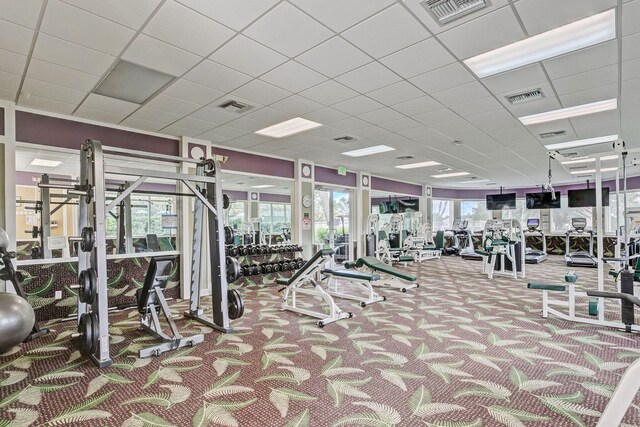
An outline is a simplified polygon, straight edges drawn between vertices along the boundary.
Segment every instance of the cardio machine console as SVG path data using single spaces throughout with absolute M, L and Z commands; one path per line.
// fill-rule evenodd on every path
M 576 232 L 581 233 L 585 231 L 587 225 L 587 221 L 586 218 L 572 218 L 572 226 Z

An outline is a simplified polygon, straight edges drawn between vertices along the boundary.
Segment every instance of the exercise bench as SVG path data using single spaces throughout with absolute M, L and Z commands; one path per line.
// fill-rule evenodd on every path
M 387 275 L 388 277 L 381 277 L 381 279 L 375 282 L 376 285 L 385 286 L 398 289 L 405 293 L 407 290 L 419 287 L 419 283 L 416 283 L 417 277 L 415 274 L 410 274 L 389 265 L 372 256 L 369 256 L 361 258 L 354 262 L 344 264 L 346 268 L 358 268 L 365 267 L 373 273 L 382 273 Z
M 336 305 L 332 297 L 315 278 L 334 253 L 333 249 L 321 249 L 310 259 L 290 278 L 278 278 L 275 283 L 286 286 L 279 291 L 284 292 L 281 304 L 282 309 L 320 319 L 316 322 L 319 327 L 323 327 L 328 324 L 342 319 L 354 317 L 352 313 L 343 311 Z M 301 306 L 298 300 L 298 294 L 319 297 L 328 305 L 328 313 L 320 311 L 315 311 Z M 312 285 L 309 287 L 302 287 L 306 285 Z
M 193 346 L 204 341 L 203 333 L 184 338 L 178 330 L 164 294 L 176 255 L 151 257 L 143 287 L 137 291 L 137 306 L 140 317 L 141 328 L 153 336 L 162 340 L 160 344 L 144 348 L 139 350 L 139 357 L 143 358 L 151 356 L 156 356 L 165 352 L 188 346 Z M 162 311 L 171 331 L 171 335 L 166 334 L 163 330 L 158 313 Z
M 380 275 L 353 270 L 339 269 L 341 270 L 329 269 L 324 269 L 320 272 L 325 276 L 326 281 L 325 290 L 332 296 L 359 301 L 361 307 L 377 302 L 386 300 L 386 297 L 378 295 L 373 289 L 372 282 L 380 280 Z M 359 290 L 365 292 L 365 296 L 353 294 L 345 292 L 345 284 L 350 285 Z

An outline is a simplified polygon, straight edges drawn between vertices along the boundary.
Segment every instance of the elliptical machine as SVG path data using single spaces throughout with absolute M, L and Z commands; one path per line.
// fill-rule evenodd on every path
M 443 255 L 452 255 L 471 256 L 475 255 L 472 231 L 468 229 L 468 221 L 460 218 L 456 218 L 453 225 L 453 228 L 449 230 L 445 230 L 445 233 L 451 233 L 448 235 L 453 237 L 453 245 L 449 247 L 445 247 L 443 250 Z

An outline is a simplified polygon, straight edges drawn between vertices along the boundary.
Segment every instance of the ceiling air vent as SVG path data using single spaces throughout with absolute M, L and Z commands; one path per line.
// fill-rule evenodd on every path
M 540 137 L 544 139 L 549 138 L 557 137 L 566 135 L 566 130 L 562 130 L 558 131 L 555 131 L 547 132 L 539 134 Z
M 249 110 L 254 107 L 244 104 L 234 100 L 229 100 L 219 105 L 219 107 L 226 110 L 230 112 L 241 113 L 243 113 Z
M 517 105 L 541 99 L 545 97 L 545 95 L 539 87 L 538 89 L 516 94 L 506 96 L 506 99 L 513 105 Z
M 342 136 L 334 138 L 333 141 L 340 142 L 350 142 L 356 140 L 356 138 L 352 136 L 346 135 L 344 136 Z
M 434 19 L 442 26 L 452 21 L 484 8 L 489 4 L 489 0 L 424 0 L 421 4 Z
M 414 156 L 408 155 L 404 156 L 402 156 L 395 158 L 398 160 L 407 160 L 414 159 Z

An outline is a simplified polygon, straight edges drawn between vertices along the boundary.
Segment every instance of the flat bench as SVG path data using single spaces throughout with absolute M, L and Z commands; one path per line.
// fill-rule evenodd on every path
M 384 285 L 400 289 L 403 293 L 407 291 L 405 290 L 420 287 L 417 283 L 417 275 L 409 273 L 403 270 L 391 266 L 372 256 L 368 256 L 359 259 L 353 263 L 346 263 L 343 265 L 347 268 L 358 268 L 365 267 L 369 269 L 373 272 L 381 272 L 391 277 L 379 280 L 377 284 Z M 411 284 L 404 284 L 398 280 L 403 280 Z
M 347 269 L 324 269 L 320 272 L 326 277 L 326 291 L 333 296 L 359 301 L 361 307 L 377 302 L 386 300 L 386 297 L 378 295 L 373 289 L 372 282 L 380 281 L 381 277 L 379 274 Z M 338 279 L 351 285 L 351 287 L 347 287 L 337 281 Z

